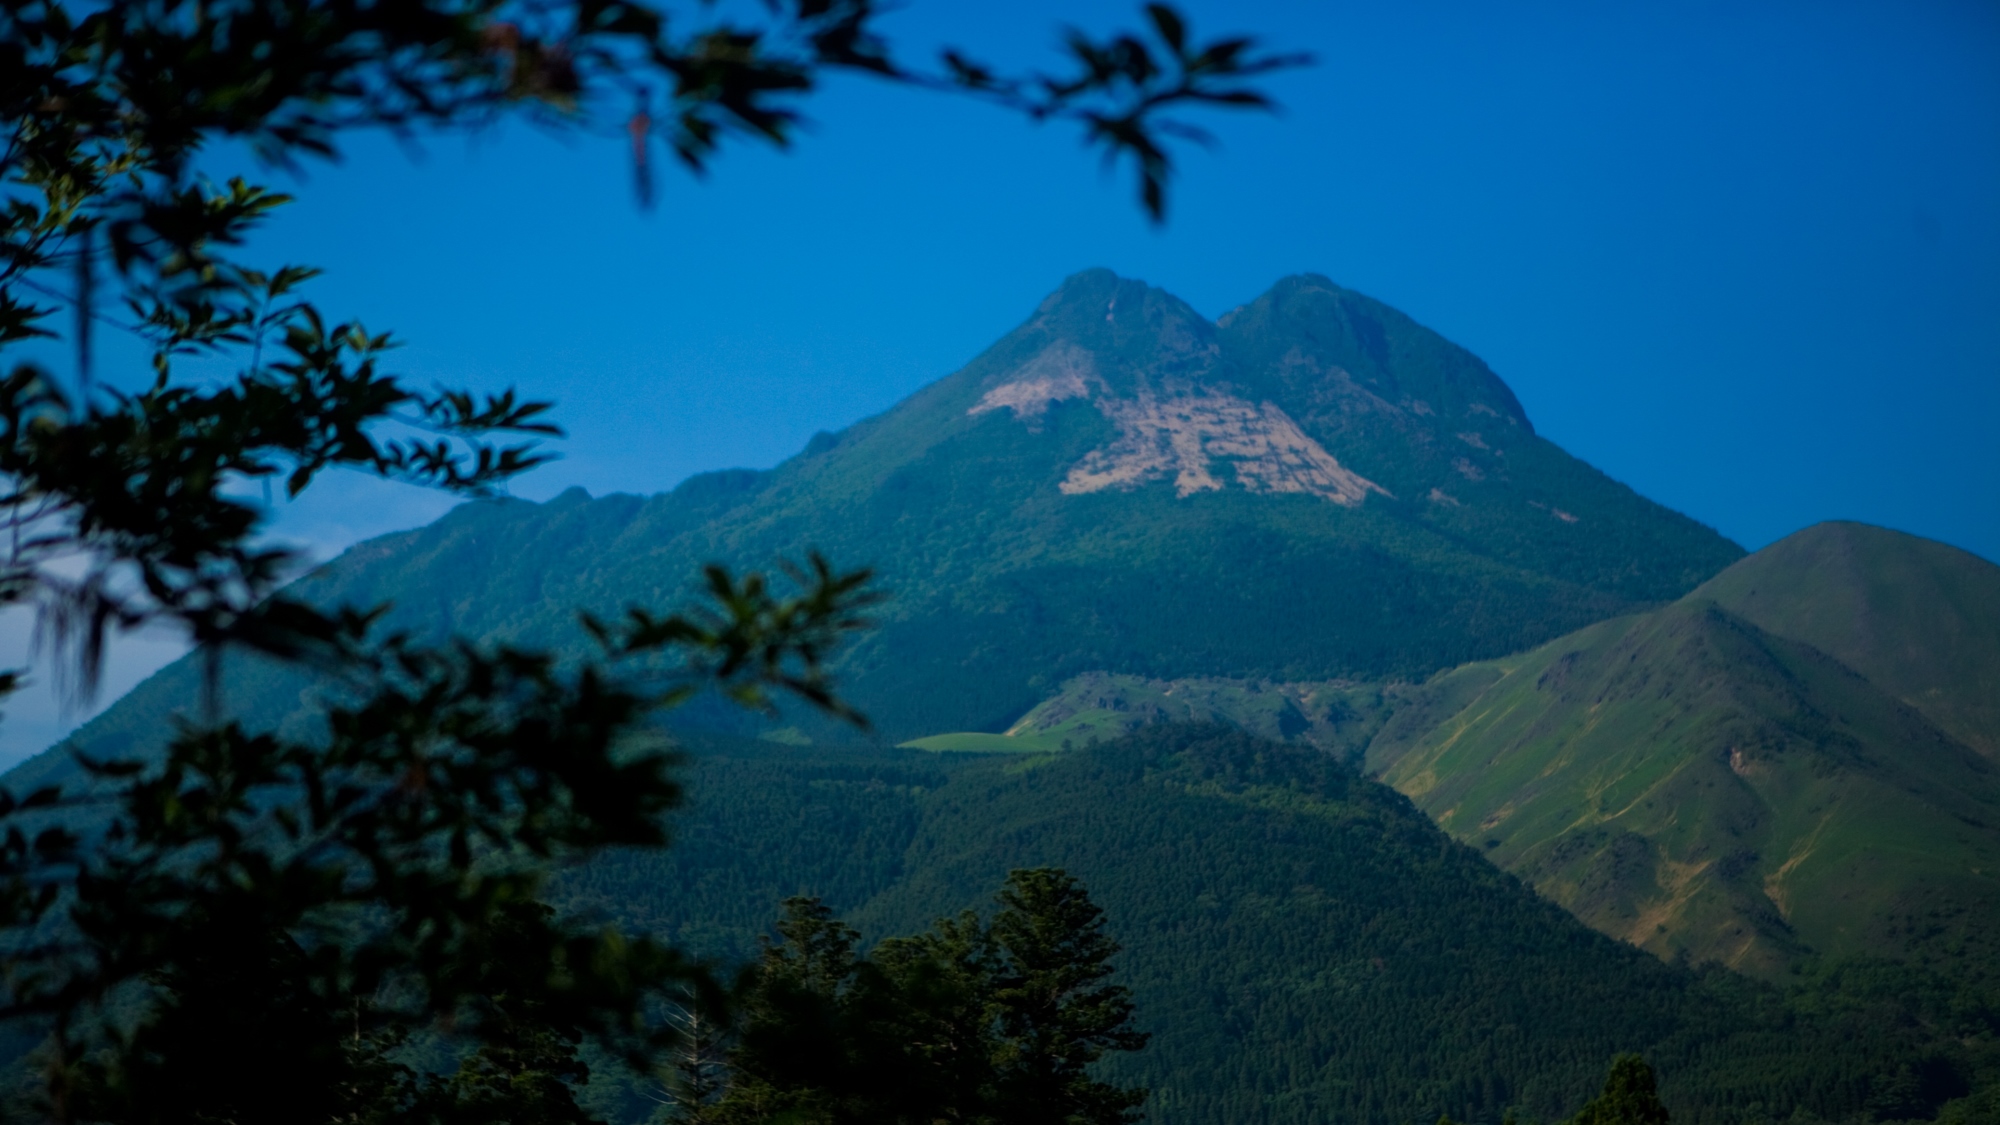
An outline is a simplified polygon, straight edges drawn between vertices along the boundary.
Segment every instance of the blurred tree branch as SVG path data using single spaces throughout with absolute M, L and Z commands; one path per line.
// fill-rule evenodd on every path
M 774 577 L 711 568 L 699 606 L 582 622 L 598 649 L 580 662 L 467 640 L 384 633 L 384 607 L 318 607 L 283 589 L 300 560 L 266 541 L 253 487 L 301 494 L 329 469 L 345 468 L 469 497 L 488 496 L 547 458 L 548 405 L 515 394 L 414 388 L 387 369 L 393 336 L 325 314 L 303 295 L 316 270 L 240 261 L 245 240 L 290 197 L 241 178 L 218 184 L 200 175 L 201 154 L 223 140 L 245 143 L 271 166 L 333 156 L 344 130 L 465 130 L 520 115 L 557 129 L 625 135 L 645 203 L 656 140 L 699 173 L 732 137 L 788 146 L 804 100 L 835 72 L 967 96 L 1077 127 L 1110 160 L 1131 160 L 1147 214 L 1164 216 L 1174 140 L 1206 138 L 1177 112 L 1269 106 L 1249 80 L 1301 62 L 1234 38 L 1198 44 L 1170 7 L 1145 7 L 1145 31 L 1099 39 L 1071 31 L 1056 71 L 1003 74 L 950 49 L 929 67 L 899 59 L 878 30 L 884 9 L 870 0 L 649 3 L 598 0 L 133 0 L 70 6 L 45 0 L 0 0 L 0 607 L 34 605 L 54 659 L 86 695 L 98 682 L 108 637 L 157 623 L 181 627 L 208 660 L 209 705 L 152 760 L 83 761 L 85 785 L 0 796 L 0 1013 L 49 1031 L 43 1111 L 58 1120 L 361 1120 L 353 1091 L 395 1064 L 356 1048 L 431 1028 L 507 1051 L 563 1052 L 492 1014 L 533 1011 L 648 1057 L 672 1029 L 648 1022 L 652 1002 L 713 985 L 674 949 L 532 908 L 549 867 L 613 846 L 662 846 L 661 815 L 678 801 L 671 751 L 642 741 L 648 716 L 710 686 L 755 709 L 787 696 L 860 725 L 827 676 L 826 661 L 874 600 L 866 571 L 841 571 L 817 556 Z M 232 649 L 309 666 L 339 688 L 316 736 L 296 739 L 244 730 L 219 705 L 221 657 Z M 137 335 L 151 359 L 141 378 L 93 379 L 95 327 Z M 77 376 L 67 381 L 23 351 L 35 339 L 73 345 Z M 231 1073 L 259 1075 L 283 1100 L 273 1104 Z

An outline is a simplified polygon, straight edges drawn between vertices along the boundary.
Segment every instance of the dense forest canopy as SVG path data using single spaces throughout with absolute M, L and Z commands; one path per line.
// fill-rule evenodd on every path
M 1555 1122 L 1574 1115 L 1599 1091 L 1614 1056 L 1637 1051 L 1654 1072 L 1676 1122 L 1747 1123 L 1775 1117 L 1827 1121 L 1930 1119 L 1974 1089 L 1991 1089 L 1996 1067 L 1993 1008 L 1953 980 L 1887 960 L 1826 963 L 1768 985 L 1710 966 L 1672 965 L 1596 932 L 1442 832 L 1403 796 L 1306 744 L 1280 743 L 1216 725 L 1168 724 L 1050 754 L 946 754 L 689 736 L 688 803 L 674 815 L 676 846 L 659 852 L 613 852 L 554 881 L 551 901 L 671 937 L 678 946 L 734 964 L 757 960 L 779 899 L 809 893 L 860 932 L 863 945 L 921 932 L 939 918 L 989 908 L 991 892 L 1017 864 L 1058 866 L 1086 886 L 1119 945 L 1114 981 L 1131 989 L 1136 1028 L 1153 1036 L 1144 1050 L 1106 1059 L 1104 1076 L 1152 1090 L 1146 1119 L 1162 1123 L 1366 1121 Z M 607 1116 L 647 1114 L 646 1099 L 608 1075 L 592 1083 Z

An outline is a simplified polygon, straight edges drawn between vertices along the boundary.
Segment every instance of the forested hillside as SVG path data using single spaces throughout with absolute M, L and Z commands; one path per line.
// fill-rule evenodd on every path
M 1124 946 L 1119 980 L 1133 988 L 1153 1046 L 1121 1067 L 1156 1090 L 1148 1119 L 1164 1123 L 1460 1120 L 1495 1123 L 1509 1108 L 1543 1121 L 1572 1112 L 1593 1093 L 1614 1053 L 1641 1050 L 1658 1067 L 1677 1122 L 1755 1121 L 1766 1117 L 1841 1120 L 1880 1111 L 1910 1077 L 1908 1116 L 1928 1116 L 1980 1074 L 1981 1056 L 1955 1038 L 1984 1016 L 1925 1005 L 1902 977 L 1875 991 L 1806 988 L 1792 999 L 1728 973 L 1677 968 L 1594 932 L 1439 831 L 1404 798 L 1308 747 L 1280 745 L 1219 726 L 1160 726 L 1066 755 L 992 757 L 803 749 L 710 740 L 697 755 L 672 850 L 593 865 L 562 881 L 563 902 L 647 925 L 732 961 L 749 955 L 785 895 L 814 892 L 876 937 L 922 929 L 935 916 L 982 905 L 1009 867 L 1057 864 L 1083 879 Z
M 1357 762 L 1413 798 L 1445 828 L 1601 930 L 1670 959 L 1681 955 L 1778 978 L 1812 957 L 1881 956 L 1920 963 L 1958 980 L 1993 988 L 2000 896 L 2000 775 L 1990 761 L 2000 677 L 2000 567 L 1945 545 L 1866 525 L 1831 523 L 1808 528 L 1735 564 L 1670 607 L 1596 624 L 1523 654 L 1461 666 L 1420 684 L 1076 676 L 986 748 L 1077 746 L 1166 720 L 1217 720 L 1274 738 L 1303 741 Z

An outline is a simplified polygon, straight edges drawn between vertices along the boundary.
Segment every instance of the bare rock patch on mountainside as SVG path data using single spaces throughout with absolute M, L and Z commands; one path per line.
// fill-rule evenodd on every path
M 1059 487 L 1066 494 L 1083 494 L 1110 488 L 1129 488 L 1153 481 L 1172 480 L 1179 496 L 1224 489 L 1226 480 L 1217 476 L 1218 469 L 1232 475 L 1235 482 L 1250 492 L 1313 494 L 1347 507 L 1360 506 L 1371 492 L 1387 496 L 1387 490 L 1346 468 L 1273 403 L 1256 404 L 1219 392 L 1199 392 L 1175 397 L 1099 401 L 1099 408 L 1120 427 L 1113 444 L 1092 452 L 1067 475 Z

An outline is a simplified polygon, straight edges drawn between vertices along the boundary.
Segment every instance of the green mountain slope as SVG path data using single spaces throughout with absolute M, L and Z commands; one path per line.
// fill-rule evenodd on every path
M 1349 681 L 1281 682 L 1202 678 L 1164 680 L 1109 673 L 1087 673 L 1065 682 L 1058 693 L 1034 707 L 1002 736 L 1037 749 L 1054 749 L 1066 741 L 1073 747 L 1120 736 L 1153 724 L 1172 722 L 1220 722 L 1272 740 L 1308 742 L 1344 760 L 1357 760 L 1388 718 L 1400 708 L 1430 695 L 1421 687 L 1406 683 L 1379 684 Z M 935 739 L 923 739 L 911 744 L 929 748 Z M 986 744 L 998 750 L 1009 744 L 1000 740 Z
M 1806 643 L 1841 661 L 1890 694 L 1922 712 L 1947 733 L 1989 757 L 2000 757 L 2000 566 L 1948 545 L 1864 524 L 1831 521 L 1798 532 L 1734 564 L 1695 592 L 1775 634 Z
M 1443 834 L 1401 796 L 1308 746 L 1279 744 L 1215 726 L 1158 726 L 1067 754 L 1025 758 L 712 744 L 696 760 L 674 850 L 609 859 L 569 876 L 561 889 L 571 905 L 622 916 L 730 960 L 750 954 L 783 895 L 815 892 L 875 936 L 919 930 L 937 916 L 982 905 L 1010 866 L 1060 864 L 1085 880 L 1125 949 L 1116 962 L 1155 1041 L 1125 1072 L 1155 1089 L 1147 1120 L 1166 1125 L 1219 1122 L 1317 1122 L 1496 1121 L 1510 1108 L 1546 1121 L 1571 1113 L 1594 1092 L 1613 1053 L 1640 1049 L 1659 1067 L 1677 1123 L 1858 1118 L 1905 1067 L 1921 1076 L 1919 1110 L 1962 1091 L 1977 1072 L 1963 1047 L 1894 1005 L 1816 1015 L 1736 976 L 1673 967 L 1592 931 Z
M 1979 752 L 2000 740 L 2000 568 L 1944 545 L 1860 524 L 1819 524 L 1742 560 L 1668 608 L 1596 624 L 1525 654 L 1462 666 L 1422 684 L 1296 683 L 1090 675 L 1073 678 L 1008 732 L 1031 743 L 1064 738 L 1074 746 L 1157 722 L 1198 717 L 1357 756 L 1446 827 L 1601 930 L 1669 958 L 1682 954 L 1773 975 L 1809 956 L 1903 958 L 1992 985 L 2000 952 L 2000 772 Z
M 466 505 L 428 528 L 358 546 L 307 581 L 323 601 L 393 601 L 398 626 L 565 647 L 579 643 L 574 611 L 675 603 L 703 561 L 758 565 L 817 546 L 843 564 L 876 566 L 892 597 L 878 630 L 843 659 L 847 688 L 891 742 L 946 730 L 1002 731 L 1068 677 L 1097 669 L 1153 677 L 1224 676 L 1290 680 L 1420 678 L 1442 667 L 1517 650 L 1600 619 L 1681 595 L 1742 554 L 1712 531 L 1643 499 L 1538 437 L 1509 390 L 1475 357 L 1383 305 L 1317 277 L 1292 278 L 1213 324 L 1169 294 L 1095 270 L 1072 278 L 1028 320 L 962 370 L 769 472 L 730 471 L 692 478 L 668 495 Z M 193 664 L 171 667 L 78 735 L 86 746 L 156 738 L 167 712 L 195 698 Z M 234 708 L 265 724 L 302 713 L 305 685 L 281 674 L 237 665 L 226 684 Z
M 1434 689 L 1448 693 L 1470 679 L 1482 685 L 1455 714 L 1430 727 L 1398 715 L 1370 750 L 1371 763 L 1458 838 L 1487 847 L 1492 858 L 1599 928 L 1668 957 L 1680 952 L 1746 969 L 1775 972 L 1803 953 L 1916 955 L 1989 966 L 2000 952 L 1991 935 L 2000 913 L 2000 771 L 1916 713 L 1818 651 L 1771 635 L 1710 603 L 1689 601 L 1652 614 L 1600 624 L 1515 659 L 1457 670 Z

